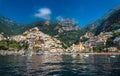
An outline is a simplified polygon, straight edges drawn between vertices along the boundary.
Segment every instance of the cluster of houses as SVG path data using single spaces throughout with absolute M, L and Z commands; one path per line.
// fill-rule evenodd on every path
M 77 43 L 79 44 L 74 44 L 70 47 L 71 49 L 71 51 L 76 52 L 84 52 L 85 48 L 83 43 L 81 42 Z
M 0 42 L 3 38 L 3 35 L 1 33 L 0 36 Z
M 77 44 L 73 44 L 69 49 L 73 50 L 71 51 L 84 52 L 93 52 L 93 48 L 99 46 L 106 46 L 106 41 L 107 43 L 108 38 L 113 37 L 113 32 L 103 32 L 105 33 L 101 32 L 98 36 L 94 36 L 92 33 L 88 32 L 85 34 L 86 35 L 80 37 L 80 39 L 84 38 L 88 38 L 88 40 L 84 42 L 80 42 Z M 116 37 L 113 41 L 116 45 L 114 47 L 114 45 L 111 47 L 107 47 L 106 49 L 113 52 L 118 51 L 119 48 L 120 50 L 120 37 Z M 103 49 L 104 51 L 104 48 Z
M 2 40 L 6 40 L 6 38 L 2 35 L 5 33 L 0 33 L 0 42 Z
M 18 42 L 25 42 L 29 45 L 28 49 L 31 50 L 38 50 L 39 53 L 39 51 L 42 52 L 40 51 L 45 52 L 66 52 L 64 51 L 69 52 L 93 52 L 93 48 L 97 46 L 105 46 L 108 39 L 108 38 L 113 37 L 113 34 L 115 33 L 111 32 L 101 32 L 98 36 L 94 36 L 94 34 L 90 32 L 88 32 L 84 35 L 80 37 L 80 40 L 85 38 L 89 40 L 84 41 L 86 42 L 81 41 L 76 44 L 73 44 L 72 46 L 65 50 L 66 49 L 63 49 L 62 45 L 63 43 L 55 38 L 52 37 L 46 34 L 45 34 L 39 30 L 40 29 L 36 27 L 34 28 L 33 28 L 25 32 L 21 35 L 17 35 L 15 36 L 9 37 L 10 40 L 14 40 Z M 113 41 L 115 45 L 115 46 L 105 48 L 108 49 L 110 51 L 118 51 L 119 48 L 120 50 L 120 36 L 116 37 L 115 38 Z M 0 37 L 0 41 L 4 39 L 5 39 L 5 38 L 1 32 Z M 117 33 L 120 33 L 120 29 L 113 32 Z
M 26 37 L 22 35 L 18 35 L 10 37 L 11 40 L 14 40 L 18 42 L 21 42 L 26 40 Z
M 84 45 L 86 46 L 84 47 L 90 49 L 96 46 L 102 45 L 106 45 L 106 42 L 109 37 L 112 37 L 112 33 L 110 32 L 104 32 L 106 33 L 101 32 L 98 36 L 89 37 L 91 38 L 87 41 L 86 41 Z
M 62 43 L 58 40 L 57 39 L 50 36 L 46 34 L 45 34 L 42 32 L 36 27 L 34 28 L 33 28 L 23 33 L 23 35 L 14 36 L 11 38 L 19 42 L 22 41 L 26 41 L 28 43 L 29 47 L 28 49 L 31 50 L 45 51 L 52 52 L 64 52 L 64 49 L 62 47 Z

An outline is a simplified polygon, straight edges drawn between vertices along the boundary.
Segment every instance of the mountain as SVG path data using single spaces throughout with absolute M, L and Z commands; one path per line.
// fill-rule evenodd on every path
M 9 27 L 5 25 L 0 23 L 0 33 L 4 33 L 6 35 L 10 35 L 12 33 L 10 28 Z
M 25 26 L 21 28 L 22 31 L 20 32 L 23 32 L 32 28 L 37 27 L 39 28 L 39 30 L 46 34 L 47 34 L 58 39 L 66 44 L 66 46 L 69 46 L 76 42 L 78 39 L 79 41 L 80 30 L 81 30 L 79 26 L 77 25 L 75 21 L 67 18 L 67 19 L 62 20 L 64 21 L 41 21 L 30 24 Z
M 43 20 L 45 21 L 40 21 L 29 24 L 24 25 L 16 22 L 10 19 L 4 17 L 0 17 L 0 33 L 2 33 L 2 32 L 6 35 L 15 35 L 15 38 L 19 40 L 21 38 L 19 38 L 20 36 L 18 35 L 23 35 L 24 37 L 23 32 L 24 34 L 27 30 L 28 36 L 31 36 L 31 40 L 34 36 L 38 38 L 33 41 L 33 42 L 37 40 L 37 42 L 41 41 L 40 45 L 44 42 L 45 44 L 49 43 L 49 40 L 54 43 L 55 43 L 55 45 L 59 45 L 59 43 L 56 44 L 54 41 L 55 40 L 54 39 L 59 41 L 57 42 L 61 42 L 60 45 L 62 48 L 66 48 L 72 46 L 70 45 L 75 44 L 76 46 L 76 48 L 78 48 L 77 44 L 79 44 L 79 41 L 84 43 L 81 44 L 84 44 L 85 48 L 87 48 L 91 49 L 91 48 L 99 50 L 97 49 L 98 47 L 100 51 L 103 50 L 103 47 L 109 49 L 109 48 L 114 46 L 116 49 L 116 47 L 119 48 L 120 46 L 120 36 L 120 6 L 118 6 L 108 11 L 105 15 L 98 19 L 94 21 L 82 28 L 80 28 L 76 22 L 76 21 L 73 20 L 68 18 L 60 20 L 53 21 Z M 46 37 L 46 39 L 49 35 L 48 43 L 45 39 L 44 41 L 44 34 Z M 50 44 L 51 46 L 52 48 L 52 44 Z M 37 30 L 34 29 L 38 28 L 37 29 Z M 38 32 L 39 36 L 37 34 Z M 32 29 L 32 33 L 31 31 Z M 40 39 L 41 38 L 43 39 Z
M 119 16 L 120 10 L 120 6 L 118 6 L 114 8 L 109 10 L 105 15 L 98 19 L 94 21 L 89 24 L 85 25 L 85 27 L 83 27 L 83 31 L 87 32 L 85 31 L 91 31 L 97 35 L 98 34 L 103 31 L 106 31 L 108 28 L 109 27 L 113 24 L 116 23 L 118 23 L 119 19 L 120 18 L 116 18 Z M 117 21 L 116 22 L 116 20 L 117 20 Z M 115 28 L 116 28 L 116 27 L 115 26 Z
M 97 27 L 95 32 L 97 33 L 95 34 L 99 34 L 101 32 L 107 32 L 116 30 L 120 28 L 120 6 L 118 7 L 117 7 L 111 10 L 114 12 L 109 15 L 108 13 L 108 15 L 101 24 L 101 25 Z
M 118 6 L 108 11 L 105 15 L 98 19 L 92 22 L 81 29 L 78 25 L 74 20 L 68 18 L 60 20 L 52 21 L 40 21 L 29 24 L 24 25 L 16 22 L 10 19 L 3 17 L 0 16 L 0 32 L 4 32 L 7 35 L 16 35 L 21 34 L 26 31 L 35 27 L 39 27 L 37 28 L 44 33 L 56 38 L 61 41 L 65 43 L 67 45 L 65 46 L 70 46 L 74 43 L 78 42 L 80 38 L 80 36 L 86 33 L 86 32 L 90 32 L 96 35 L 97 35 L 101 32 L 104 32 L 116 30 L 120 28 L 120 6 Z
M 49 21 L 40 21 L 29 24 L 24 25 L 16 22 L 10 19 L 4 17 L 0 17 L 0 25 L 1 29 L 0 27 L 0 32 L 4 32 L 5 35 L 16 35 L 21 34 L 26 31 L 35 27 L 38 27 L 41 32 L 42 30 L 42 32 L 58 39 L 66 44 L 66 47 L 71 45 L 77 41 L 78 39 L 79 41 L 80 31 L 81 29 L 80 28 L 74 20 L 68 18 L 63 20 Z
M 118 6 L 114 8 L 108 11 L 109 12 L 104 15 L 104 16 L 99 19 L 98 19 L 95 21 L 85 26 L 82 30 L 84 33 L 83 32 L 83 36 L 80 37 L 81 41 L 84 42 L 84 45 L 86 49 L 84 50 L 89 49 L 89 51 L 92 47 L 94 53 L 95 52 L 112 52 L 110 51 L 118 52 L 120 45 L 120 6 Z
M 19 23 L 18 23 L 8 18 L 7 18 L 0 16 L 0 28 L 1 26 L 0 30 L 2 30 L 0 32 L 3 32 L 7 35 L 11 35 L 18 34 L 20 30 L 18 29 L 22 26 L 24 25 Z

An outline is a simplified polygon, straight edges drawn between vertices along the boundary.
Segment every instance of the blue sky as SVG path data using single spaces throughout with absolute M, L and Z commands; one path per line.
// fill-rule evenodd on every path
M 68 18 L 72 18 L 76 20 L 80 26 L 86 25 L 87 24 L 99 18 L 104 15 L 107 11 L 114 7 L 118 6 L 120 4 L 120 0 L 0 0 L 0 15 L 14 20 L 15 21 L 22 23 L 30 23 L 44 19 L 54 20 L 58 17 Z

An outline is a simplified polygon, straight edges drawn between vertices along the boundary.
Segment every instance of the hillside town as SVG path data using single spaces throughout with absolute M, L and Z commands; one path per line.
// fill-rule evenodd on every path
M 107 47 L 108 44 L 107 43 L 108 39 L 115 36 L 112 35 L 115 33 L 119 34 L 120 33 L 120 29 L 117 30 L 113 32 L 101 32 L 98 36 L 94 36 L 93 33 L 89 32 L 88 32 L 84 35 L 80 37 L 80 39 L 81 41 L 77 44 L 73 44 L 69 49 L 73 51 L 82 52 L 95 52 L 99 51 L 104 52 L 120 52 L 120 37 L 119 36 L 115 37 L 113 41 L 111 42 L 115 43 L 111 46 Z M 86 39 L 85 38 L 89 40 L 83 41 L 82 40 L 82 39 Z M 101 47 L 99 50 L 98 48 L 101 46 Z M 96 48 L 98 49 L 95 49 Z
M 32 53 L 30 54 L 42 53 L 46 53 L 53 52 L 51 53 L 58 52 L 56 53 L 71 52 L 75 53 L 77 52 L 81 53 L 90 52 L 100 52 L 100 51 L 103 52 L 119 52 L 120 46 L 120 37 L 115 37 L 113 41 L 114 45 L 113 46 L 105 47 L 107 44 L 108 39 L 112 37 L 113 37 L 114 32 L 115 33 L 120 33 L 120 29 L 117 30 L 113 32 L 101 32 L 99 35 L 95 36 L 94 35 L 92 32 L 86 32 L 86 34 L 80 37 L 80 41 L 78 43 L 74 44 L 71 45 L 73 46 L 66 48 L 68 49 L 63 48 L 63 44 L 65 44 L 59 40 L 48 35 L 42 32 L 36 27 L 33 28 L 25 32 L 21 35 L 17 35 L 9 37 L 7 37 L 7 38 L 3 36 L 3 34 L 4 33 L 0 34 L 0 41 L 5 40 L 13 40 L 17 42 L 25 42 L 27 46 L 27 49 L 24 48 L 24 50 L 22 47 L 22 54 L 27 53 L 23 51 L 28 50 L 27 52 L 28 52 Z M 101 51 L 100 49 L 101 49 L 103 50 Z M 21 45 L 23 45 L 22 43 Z M 98 47 L 102 47 L 100 48 Z
M 23 33 L 23 35 L 20 35 L 11 37 L 13 41 L 14 40 L 18 42 L 24 41 L 27 42 L 28 46 L 29 44 L 28 49 L 31 50 L 35 50 L 39 52 L 41 51 L 45 52 L 49 51 L 50 52 L 63 52 L 64 50 L 62 47 L 62 43 L 58 40 L 48 35 L 47 35 L 40 31 L 39 30 L 37 27 L 33 28 Z

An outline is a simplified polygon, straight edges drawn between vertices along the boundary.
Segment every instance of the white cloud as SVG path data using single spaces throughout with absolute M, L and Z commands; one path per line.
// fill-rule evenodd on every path
M 57 15 L 56 20 L 61 21 L 65 20 L 64 19 L 62 16 L 58 16 Z
M 40 8 L 36 14 L 35 12 L 35 17 L 36 17 L 44 19 L 50 20 L 50 16 L 52 13 L 50 9 L 48 8 Z

